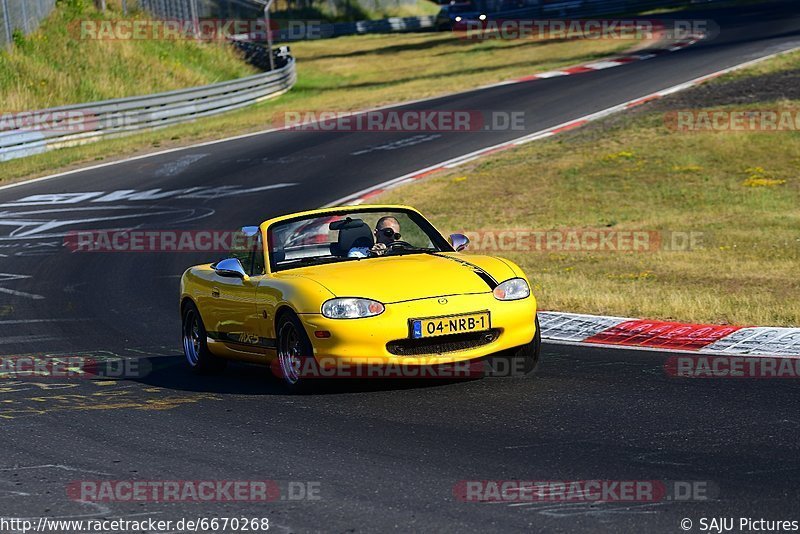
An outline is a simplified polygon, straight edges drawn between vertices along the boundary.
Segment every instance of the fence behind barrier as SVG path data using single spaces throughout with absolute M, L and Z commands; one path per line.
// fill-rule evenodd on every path
M 5 46 L 13 42 L 15 33 L 19 32 L 20 35 L 26 35 L 37 29 L 41 20 L 49 15 L 55 5 L 55 0 L 0 0 L 0 46 Z

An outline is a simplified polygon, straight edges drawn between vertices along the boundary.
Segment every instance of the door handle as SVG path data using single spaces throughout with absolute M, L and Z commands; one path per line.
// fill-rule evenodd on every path
M 220 292 L 219 288 L 215 287 L 213 288 L 212 289 L 211 294 L 213 298 L 219 298 L 220 296 Z

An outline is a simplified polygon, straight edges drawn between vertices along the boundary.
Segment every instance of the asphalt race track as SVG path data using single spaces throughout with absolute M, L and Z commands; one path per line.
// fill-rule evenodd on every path
M 367 187 L 450 158 L 524 135 L 519 131 L 424 134 L 327 133 L 278 131 L 126 162 L 0 190 L 0 355 L 83 354 L 134 359 L 149 373 L 132 380 L 6 380 L 0 384 L 0 515 L 12 517 L 151 517 L 169 519 L 221 516 L 267 517 L 278 531 L 472 531 L 532 529 L 539 531 L 680 531 L 680 520 L 722 516 L 797 520 L 799 455 L 798 385 L 792 381 L 680 380 L 666 376 L 664 353 L 545 345 L 539 373 L 535 379 L 499 378 L 453 382 L 399 380 L 326 386 L 317 396 L 285 396 L 267 370 L 234 363 L 221 378 L 194 377 L 182 365 L 177 297 L 179 276 L 187 266 L 218 258 L 196 253 L 68 253 L 62 245 L 66 232 L 92 228 L 231 229 L 287 212 L 317 207 Z M 714 39 L 645 61 L 581 75 L 500 86 L 410 105 L 413 109 L 524 111 L 528 134 L 749 60 L 800 45 L 800 4 L 786 3 L 692 13 L 689 18 L 712 18 L 722 30 Z M 712 487 L 715 498 L 632 503 L 461 503 L 453 494 L 460 480 L 691 480 Z M 65 488 L 71 481 L 84 480 L 271 480 L 318 483 L 318 500 L 280 500 L 270 503 L 82 503 L 69 499 Z

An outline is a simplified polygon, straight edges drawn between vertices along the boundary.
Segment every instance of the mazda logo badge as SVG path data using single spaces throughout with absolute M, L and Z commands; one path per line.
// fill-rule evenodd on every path
M 438 300 L 439 304 L 441 304 L 443 305 L 448 303 L 448 300 L 445 298 L 439 298 Z

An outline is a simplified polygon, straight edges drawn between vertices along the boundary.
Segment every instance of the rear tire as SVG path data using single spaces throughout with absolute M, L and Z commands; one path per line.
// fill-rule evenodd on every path
M 201 317 L 194 303 L 189 303 L 184 308 L 182 319 L 183 349 L 187 364 L 191 371 L 197 374 L 219 374 L 225 369 L 227 361 L 212 354 L 207 345 L 207 334 Z

